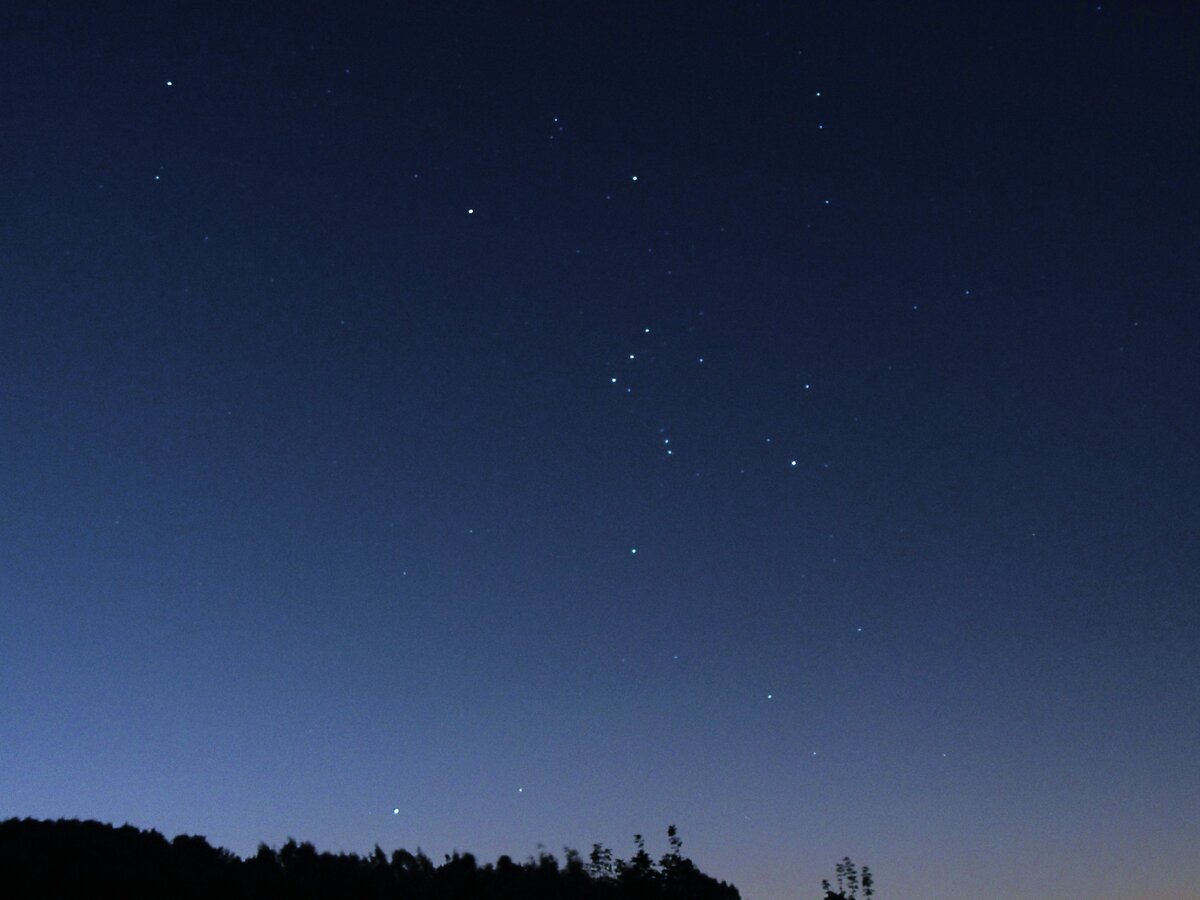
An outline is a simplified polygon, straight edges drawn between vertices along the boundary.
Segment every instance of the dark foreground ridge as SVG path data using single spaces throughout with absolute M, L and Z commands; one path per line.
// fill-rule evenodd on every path
M 169 841 L 157 831 L 91 821 L 18 819 L 0 821 L 0 896 L 12 898 L 122 897 L 201 898 L 400 898 L 407 900 L 696 900 L 741 900 L 736 888 L 700 872 L 681 852 L 682 844 L 673 825 L 668 831 L 671 850 L 656 862 L 646 853 L 641 836 L 635 836 L 636 853 L 628 860 L 614 858 L 612 851 L 597 843 L 586 860 L 569 847 L 562 862 L 546 851 L 519 863 L 504 855 L 493 864 L 479 865 L 472 854 L 455 852 L 437 866 L 419 850 L 414 854 L 399 848 L 389 856 L 377 845 L 369 855 L 318 852 L 311 843 L 290 839 L 278 850 L 261 843 L 256 854 L 244 860 L 226 849 L 212 847 L 203 836 L 180 835 Z

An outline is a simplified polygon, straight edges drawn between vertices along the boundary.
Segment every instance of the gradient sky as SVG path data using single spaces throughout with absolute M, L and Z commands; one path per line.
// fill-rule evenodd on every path
M 1200 230 L 1198 13 L 1185 3 L 435 3 L 407 4 L 4 4 L 0 25 L 0 816 L 80 817 L 202 835 L 243 855 L 292 835 L 326 849 L 470 850 L 484 859 L 604 842 L 628 857 L 637 831 L 659 856 L 674 822 L 696 864 L 757 900 L 811 897 L 845 853 L 876 871 L 882 899 L 1194 897 L 1200 877 Z

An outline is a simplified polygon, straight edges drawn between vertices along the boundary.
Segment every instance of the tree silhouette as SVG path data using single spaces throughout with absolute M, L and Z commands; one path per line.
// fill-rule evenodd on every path
M 875 893 L 873 876 L 868 867 L 862 866 L 861 873 L 848 855 L 835 865 L 837 892 L 834 891 L 828 880 L 822 880 L 821 885 L 825 895 L 824 900 L 858 900 L 858 892 L 861 885 L 865 898 L 871 898 Z
M 377 844 L 367 855 L 319 852 L 313 844 L 290 837 L 277 849 L 262 843 L 246 860 L 209 844 L 203 837 L 182 835 L 169 842 L 159 832 L 73 820 L 44 821 L 11 819 L 0 822 L 0 896 L 36 900 L 75 896 L 168 897 L 184 900 L 279 900 L 337 897 L 349 900 L 603 900 L 741 900 L 737 889 L 700 872 L 682 853 L 682 843 L 674 826 L 668 828 L 669 851 L 657 865 L 648 854 L 642 836 L 635 836 L 635 854 L 628 860 L 616 859 L 610 850 L 596 843 L 586 863 L 577 851 L 565 847 L 563 863 L 539 845 L 538 855 L 519 865 L 506 855 L 482 867 L 471 853 L 454 851 L 438 867 L 418 848 L 415 854 L 400 848 L 387 855 Z
M 588 874 L 594 879 L 600 881 L 610 881 L 615 879 L 617 872 L 614 857 L 612 851 L 597 842 L 590 853 L 587 868 Z

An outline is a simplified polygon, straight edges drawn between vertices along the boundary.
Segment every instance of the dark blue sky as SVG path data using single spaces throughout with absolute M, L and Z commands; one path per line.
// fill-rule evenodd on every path
M 0 30 L 0 816 L 85 817 L 199 834 L 243 854 L 292 835 L 330 849 L 468 849 L 485 858 L 603 842 L 627 856 L 639 831 L 658 855 L 674 822 L 697 865 L 757 900 L 810 896 L 844 853 L 872 867 L 887 898 L 1186 897 L 1200 876 L 1200 656 L 1200 416 L 1197 16 L 1180 4 L 467 4 L 5 6 Z

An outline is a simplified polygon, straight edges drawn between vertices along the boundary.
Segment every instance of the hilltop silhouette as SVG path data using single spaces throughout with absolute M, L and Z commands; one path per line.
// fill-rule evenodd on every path
M 178 835 L 170 841 L 157 831 L 74 819 L 44 820 L 14 818 L 0 822 L 0 895 L 15 898 L 122 897 L 199 898 L 289 898 L 400 898 L 414 900 L 741 900 L 737 888 L 702 873 L 681 851 L 682 843 L 673 825 L 668 831 L 671 850 L 656 862 L 647 854 L 641 835 L 635 837 L 636 853 L 628 860 L 616 858 L 610 850 L 596 843 L 587 859 L 567 847 L 562 861 L 544 851 L 519 863 L 504 855 L 493 864 L 480 865 L 472 854 L 455 852 L 437 866 L 419 850 L 414 854 L 400 848 L 388 855 L 377 845 L 369 855 L 320 852 L 310 843 L 290 839 L 278 850 L 261 843 L 256 854 L 244 859 L 225 849 L 211 846 L 203 836 Z

